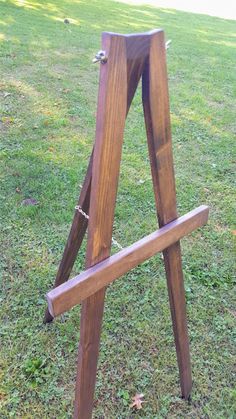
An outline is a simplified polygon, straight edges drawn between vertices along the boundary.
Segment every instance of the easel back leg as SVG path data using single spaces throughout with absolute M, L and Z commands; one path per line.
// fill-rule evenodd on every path
M 168 91 L 167 73 L 166 66 L 164 32 L 154 34 L 151 41 L 149 61 L 146 66 L 143 76 L 143 103 L 152 175 L 158 219 L 161 227 L 177 218 L 175 185 L 173 163 L 171 136 Z M 184 290 L 182 267 L 180 246 L 179 241 L 163 252 L 164 258 L 172 320 L 180 377 L 182 396 L 187 399 L 191 391 L 192 385 L 189 344 L 187 328 L 185 295 Z

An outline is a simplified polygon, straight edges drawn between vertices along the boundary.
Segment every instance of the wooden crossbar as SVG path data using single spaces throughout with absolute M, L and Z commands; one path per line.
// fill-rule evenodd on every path
M 146 260 L 153 256 L 157 253 L 162 251 L 182 238 L 186 235 L 207 222 L 209 210 L 207 206 L 203 205 L 174 220 L 168 224 L 101 262 L 82 272 L 67 282 L 50 291 L 46 296 L 50 313 L 54 317 L 67 311 L 112 282 Z

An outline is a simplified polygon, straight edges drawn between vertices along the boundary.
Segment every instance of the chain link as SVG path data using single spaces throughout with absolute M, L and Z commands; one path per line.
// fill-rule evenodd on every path
M 78 206 L 75 206 L 75 209 L 80 213 L 87 219 L 89 220 L 89 215 L 85 213 L 80 205 L 76 205 Z M 116 246 L 121 250 L 124 248 L 112 237 L 112 244 Z
M 117 246 L 121 251 L 123 248 L 112 236 L 112 241 L 113 245 Z
M 77 205 L 76 207 L 75 205 L 75 209 L 79 211 L 77 212 L 79 212 L 87 219 L 89 219 L 89 215 L 87 214 L 83 211 L 81 206 Z

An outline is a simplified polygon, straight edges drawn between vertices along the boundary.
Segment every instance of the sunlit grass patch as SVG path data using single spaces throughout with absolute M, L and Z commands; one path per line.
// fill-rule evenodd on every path
M 45 327 L 42 322 L 45 305 L 44 295 L 52 285 L 63 250 L 94 139 L 99 68 L 90 62 L 100 46 L 101 32 L 105 30 L 123 33 L 140 32 L 162 26 L 172 43 L 168 53 L 168 65 L 173 143 L 179 215 L 183 214 L 201 203 L 211 205 L 209 224 L 182 241 L 182 247 L 194 381 L 192 400 L 189 404 L 179 398 L 179 384 L 163 264 L 160 254 L 108 287 L 94 413 L 96 418 L 131 417 L 133 413 L 129 407 L 135 392 L 145 393 L 144 408 L 134 415 L 147 418 L 216 417 L 234 417 L 235 407 L 234 375 L 235 337 L 234 247 L 235 233 L 234 171 L 235 165 L 235 114 L 233 88 L 235 81 L 233 62 L 235 51 L 234 22 L 203 16 L 145 6 L 132 6 L 113 1 L 23 1 L 1 1 L 0 38 L 0 133 L 1 227 L 1 320 L 0 395 L 1 417 L 33 417 L 66 418 L 72 416 L 76 360 L 79 335 L 80 306 Z M 140 93 L 139 89 L 132 105 L 126 126 L 113 235 L 123 247 L 153 231 L 157 224 Z M 84 267 L 85 243 L 72 272 L 79 273 Z

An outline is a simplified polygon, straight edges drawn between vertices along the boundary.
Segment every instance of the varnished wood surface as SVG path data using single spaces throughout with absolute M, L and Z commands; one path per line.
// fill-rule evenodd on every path
M 143 76 L 143 101 L 151 167 L 157 212 L 160 228 L 177 218 L 176 199 L 174 172 L 172 151 L 170 119 L 166 58 L 165 40 L 163 32 L 159 32 L 152 37 L 150 47 L 150 53 Z M 181 257 L 180 243 L 176 242 L 163 252 L 172 320 L 180 377 L 182 396 L 186 399 L 190 396 L 192 385 L 190 356 L 186 314 L 186 308 Z
M 162 30 L 158 29 L 145 33 L 126 35 L 125 37 L 126 43 L 127 69 L 127 87 L 128 85 L 127 94 L 127 114 L 138 85 L 138 83 L 144 70 L 144 67 L 149 55 L 151 38 L 152 38 L 154 34 L 158 33 Z
M 117 191 L 124 128 L 127 109 L 127 83 L 126 50 L 124 37 L 104 33 L 102 37 L 102 48 L 108 54 L 108 60 L 105 65 L 101 65 L 97 114 L 96 137 L 94 149 L 94 154 L 92 174 L 90 216 L 88 230 L 88 241 L 86 257 L 86 266 L 89 267 L 108 257 L 110 253 L 115 204 Z M 83 419 L 90 418 L 92 414 L 93 402 L 100 337 L 104 303 L 105 289 L 101 289 L 83 302 L 82 307 L 78 365 L 74 418 Z
M 56 316 L 67 311 L 77 304 L 81 303 L 85 299 L 111 283 L 116 279 L 120 277 L 130 270 L 151 257 L 157 253 L 162 251 L 202 225 L 206 224 L 208 218 L 209 208 L 203 205 L 161 228 L 128 247 L 83 272 L 72 279 L 51 291 L 47 295 L 47 300 L 52 316 Z

